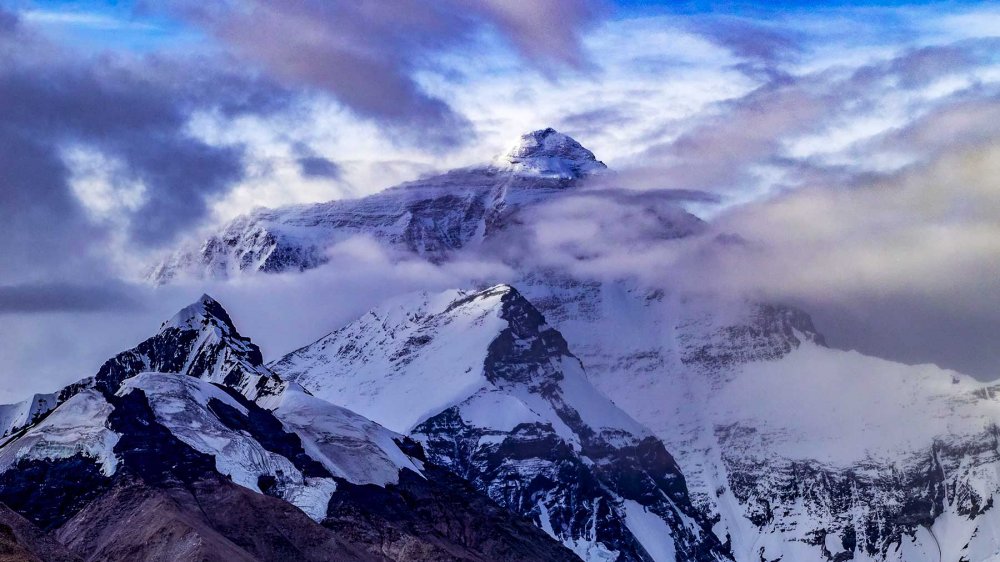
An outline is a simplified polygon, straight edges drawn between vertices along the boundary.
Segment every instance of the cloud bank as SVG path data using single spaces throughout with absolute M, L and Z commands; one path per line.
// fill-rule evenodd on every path
M 418 9 L 410 2 L 228 2 L 209 4 L 180 1 L 139 6 L 202 36 L 202 41 L 138 53 L 110 42 L 102 49 L 78 50 L 45 30 L 46 19 L 0 10 L 0 188 L 0 235 L 7 242 L 0 277 L 0 379 L 24 386 L 27 372 L 41 391 L 88 374 L 107 356 L 134 343 L 174 311 L 207 290 L 226 304 L 245 331 L 274 354 L 319 335 L 390 294 L 509 280 L 511 254 L 529 256 L 539 264 L 599 278 L 628 276 L 690 290 L 791 302 L 812 311 L 832 344 L 905 361 L 932 361 L 992 379 L 999 363 L 990 338 L 1000 328 L 997 277 L 997 154 L 1000 82 L 996 32 L 987 24 L 1000 15 L 988 5 L 952 5 L 944 15 L 924 7 L 790 11 L 779 14 L 670 14 L 613 17 L 602 5 L 566 0 L 525 3 L 451 0 Z M 422 174 L 486 161 L 520 132 L 551 125 L 577 138 L 619 173 L 592 191 L 524 216 L 527 235 L 498 250 L 503 260 L 465 261 L 440 267 L 391 256 L 360 240 L 340 248 L 332 267 L 305 274 L 154 291 L 118 280 L 137 273 L 154 250 L 259 205 L 303 203 L 367 194 Z M 692 237 L 662 236 L 663 226 L 675 222 L 690 226 Z M 677 192 L 705 223 L 692 222 L 675 208 Z

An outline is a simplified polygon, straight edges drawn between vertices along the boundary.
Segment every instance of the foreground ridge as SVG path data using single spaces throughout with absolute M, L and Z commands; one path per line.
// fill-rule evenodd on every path
M 512 514 L 428 459 L 419 444 L 347 409 L 333 405 L 280 378 L 262 364 L 259 348 L 237 331 L 226 311 L 214 299 L 204 296 L 163 324 L 156 335 L 105 363 L 97 375 L 59 393 L 67 397 L 0 445 L 0 502 L 27 519 L 15 536 L 20 546 L 42 554 L 52 535 L 68 548 L 67 559 L 106 560 L 372 560 L 485 561 L 574 560 L 573 554 L 526 520 Z

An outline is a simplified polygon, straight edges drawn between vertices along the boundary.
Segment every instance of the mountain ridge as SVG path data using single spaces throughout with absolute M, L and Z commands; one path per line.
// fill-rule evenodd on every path
M 281 376 L 302 385 L 318 396 L 344 404 L 399 431 L 407 432 L 424 445 L 429 459 L 473 483 L 506 508 L 526 516 L 586 560 L 646 561 L 654 551 L 682 560 L 728 560 L 727 550 L 710 531 L 711 524 L 692 507 L 683 477 L 670 454 L 654 436 L 590 386 L 579 360 L 571 353 L 565 339 L 520 292 L 504 283 L 480 291 L 457 291 L 408 297 L 368 313 L 354 323 L 268 365 Z M 639 531 L 651 526 L 667 533 L 650 536 Z M 434 387 L 435 393 L 419 392 Z
M 534 552 L 555 560 L 573 560 L 573 555 L 534 526 L 493 505 L 489 499 L 434 467 L 412 441 L 356 414 L 308 395 L 299 387 L 285 383 L 261 364 L 259 348 L 237 331 L 223 306 L 206 295 L 162 324 L 158 334 L 107 362 L 94 378 L 76 388 L 72 395 L 0 446 L 0 499 L 64 542 L 85 559 L 156 560 L 191 556 L 214 560 L 330 560 L 409 560 L 409 553 L 419 553 L 421 560 L 531 560 Z M 377 490 L 381 500 L 404 507 L 386 513 L 367 490 Z M 456 527 L 437 527 L 445 506 Z M 414 495 L 425 498 L 422 510 L 410 504 Z M 245 384 L 250 375 L 267 384 Z M 174 372 L 154 372 L 154 368 L 169 368 Z

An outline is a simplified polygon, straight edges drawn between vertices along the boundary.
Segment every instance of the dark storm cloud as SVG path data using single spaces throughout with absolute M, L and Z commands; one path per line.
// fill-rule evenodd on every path
M 324 0 L 298 0 L 283 2 L 253 0 L 237 3 L 210 3 L 176 0 L 170 4 L 175 13 L 204 28 L 243 57 L 258 63 L 283 80 L 324 90 L 358 113 L 374 119 L 406 136 L 418 136 L 425 145 L 450 146 L 471 135 L 471 124 L 443 101 L 424 91 L 416 82 L 412 73 L 428 62 L 428 54 L 472 41 L 485 28 L 493 29 L 503 36 L 529 61 L 543 68 L 553 65 L 581 66 L 584 62 L 579 43 L 580 30 L 597 16 L 596 2 L 589 0 L 539 0 L 531 2 L 509 2 L 502 0 L 419 2 L 392 0 L 373 2 L 328 2 Z
M 757 22 L 735 18 L 720 18 L 699 25 L 694 28 L 718 44 L 727 48 L 741 57 L 768 62 L 785 61 L 792 58 L 802 50 L 800 38 L 786 29 L 778 29 L 767 27 Z
M 297 163 L 303 176 L 311 178 L 321 178 L 338 179 L 341 175 L 341 169 L 337 164 L 326 158 L 319 156 L 304 156 L 297 159 Z
M 83 215 L 83 210 L 66 185 L 67 170 L 52 149 L 42 141 L 20 137 L 6 123 L 0 123 L 0 196 L 0 235 L 4 240 L 4 267 L 1 273 L 5 279 L 34 274 L 52 264 L 69 267 L 87 251 L 89 243 L 94 241 L 103 233 L 90 225 Z
M 473 18 L 480 18 L 488 24 L 497 28 L 531 62 L 542 65 L 556 63 L 580 67 L 586 65 L 580 44 L 580 35 L 584 27 L 606 12 L 604 2 L 597 0 L 537 0 L 533 2 L 512 2 L 508 0 L 456 0 L 455 5 L 460 8 L 470 10 Z
M 69 268 L 100 246 L 108 233 L 90 221 L 70 185 L 72 172 L 63 158 L 66 149 L 83 148 L 116 163 L 110 178 L 113 189 L 125 184 L 143 185 L 142 201 L 125 217 L 131 241 L 152 247 L 172 240 L 176 234 L 199 223 L 205 215 L 209 198 L 225 193 L 243 175 L 242 154 L 239 146 L 212 146 L 190 134 L 187 123 L 196 111 L 212 111 L 228 115 L 275 110 L 288 98 L 286 92 L 267 81 L 224 69 L 217 59 L 169 59 L 152 56 L 137 58 L 107 54 L 88 58 L 62 51 L 19 26 L 0 34 L 0 121 L 0 233 L 5 239 L 6 276 L 30 277 L 49 266 Z
M 46 284 L 0 285 L 0 314 L 51 312 L 89 312 L 119 310 L 131 310 L 140 306 L 134 289 L 119 282 L 108 282 L 98 285 L 77 285 L 60 283 Z

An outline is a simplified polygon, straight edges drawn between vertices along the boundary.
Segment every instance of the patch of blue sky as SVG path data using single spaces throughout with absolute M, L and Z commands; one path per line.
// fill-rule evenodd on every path
M 757 0 L 731 0 L 727 1 L 713 0 L 614 0 L 614 4 L 618 9 L 619 14 L 627 17 L 660 13 L 689 14 L 721 14 L 751 17 L 790 13 L 813 12 L 819 10 L 828 10 L 921 7 L 933 6 L 944 11 L 973 7 L 987 7 L 996 3 L 979 0 L 868 0 L 864 1 L 852 0 L 769 0 L 765 2 Z
M 79 49 L 147 52 L 165 49 L 182 49 L 205 41 L 203 34 L 180 21 L 166 17 L 159 13 L 153 14 L 134 1 L 94 0 L 90 1 L 68 0 L 19 1 L 12 7 L 25 24 L 34 27 L 53 40 Z

